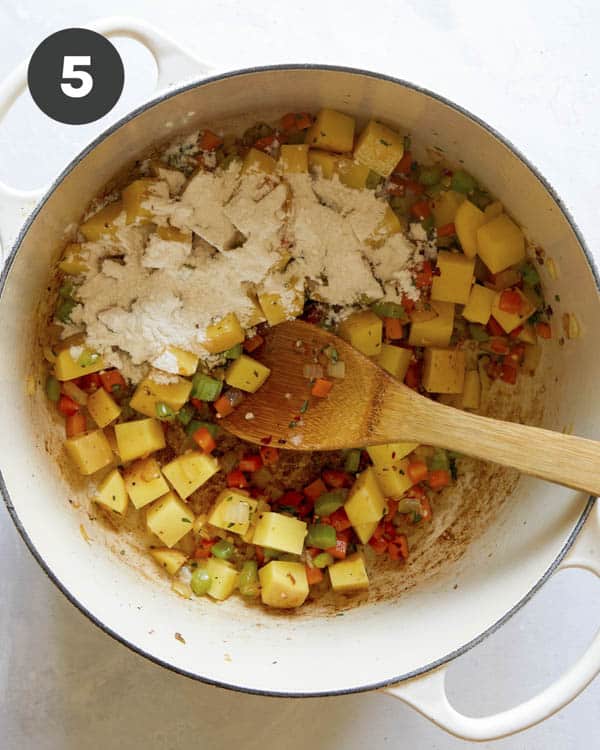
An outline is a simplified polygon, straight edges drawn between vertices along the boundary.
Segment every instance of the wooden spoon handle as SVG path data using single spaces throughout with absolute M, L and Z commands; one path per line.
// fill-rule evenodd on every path
M 386 415 L 378 426 L 377 432 L 384 430 L 387 434 L 387 440 L 406 440 L 409 434 L 416 440 L 517 469 L 524 473 L 595 495 L 600 495 L 600 442 L 530 426 L 498 420 L 476 415 L 423 399 L 414 399 L 409 412 L 404 411 L 401 420 L 396 422 L 395 431 Z

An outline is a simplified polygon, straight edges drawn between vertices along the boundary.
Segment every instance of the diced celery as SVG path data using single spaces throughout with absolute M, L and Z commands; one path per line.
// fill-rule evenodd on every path
M 319 549 L 327 549 L 336 545 L 336 532 L 334 528 L 327 524 L 313 524 L 308 527 L 308 531 L 306 539 L 306 547 L 315 547 Z
M 454 191 L 466 194 L 472 193 L 476 187 L 476 182 L 474 178 L 464 170 L 458 170 L 453 173 L 452 178 L 451 186 Z
M 58 402 L 60 397 L 60 384 L 58 380 L 53 376 L 49 375 L 46 380 L 45 388 L 47 396 L 49 400 L 54 402 Z
M 380 301 L 372 304 L 371 309 L 380 317 L 396 318 L 402 320 L 408 320 L 407 314 L 403 306 L 397 303 L 386 301 Z
M 211 377 L 203 373 L 196 373 L 193 378 L 192 383 L 192 397 L 202 401 L 208 401 L 212 402 L 216 400 L 221 393 L 223 385 L 221 381 Z
M 211 547 L 211 552 L 213 556 L 221 559 L 228 560 L 233 556 L 235 549 L 234 545 L 226 540 L 222 539 Z
M 322 494 L 317 499 L 314 506 L 315 514 L 322 517 L 330 515 L 344 505 L 348 492 L 342 489 L 336 489 Z
M 349 450 L 346 455 L 344 468 L 346 472 L 353 473 L 358 472 L 360 464 L 361 452 L 360 450 Z

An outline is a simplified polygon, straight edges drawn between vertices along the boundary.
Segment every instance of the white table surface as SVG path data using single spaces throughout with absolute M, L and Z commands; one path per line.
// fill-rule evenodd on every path
M 539 166 L 568 204 L 592 248 L 600 247 L 598 208 L 600 150 L 599 61 L 600 5 L 592 0 L 508 0 L 492 4 L 478 0 L 396 0 L 392 2 L 306 2 L 286 3 L 170 0 L 105 0 L 101 5 L 87 1 L 0 0 L 0 80 L 46 36 L 59 28 L 81 25 L 102 15 L 130 14 L 154 23 L 221 69 L 287 61 L 348 64 L 389 73 L 431 88 L 466 106 L 503 132 Z M 448 750 L 471 744 L 450 737 L 398 701 L 376 694 L 317 700 L 266 699 L 227 692 L 201 685 L 166 671 L 137 656 L 98 630 L 63 598 L 32 559 L 0 503 L 0 747 L 6 750 L 39 750 L 203 748 L 305 748 L 432 748 Z M 588 574 L 571 571 L 560 574 L 499 632 L 453 664 L 449 674 L 449 695 L 457 707 L 476 716 L 505 708 L 547 686 L 586 647 L 600 621 L 599 583 Z M 51 123 L 24 100 L 0 127 L 0 179 L 12 178 L 19 169 L 18 186 L 32 188 L 50 178 L 89 137 L 151 92 L 153 75 L 147 54 L 132 43 L 120 45 L 129 76 L 121 103 L 102 122 L 80 129 Z M 569 706 L 543 724 L 517 736 L 489 744 L 499 748 L 559 750 L 600 747 L 600 678 Z

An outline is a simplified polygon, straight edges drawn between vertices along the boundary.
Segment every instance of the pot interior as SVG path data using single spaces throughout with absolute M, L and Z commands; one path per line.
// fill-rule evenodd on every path
M 600 374 L 600 356 L 589 335 L 600 316 L 600 303 L 595 278 L 576 233 L 554 198 L 531 169 L 488 129 L 445 102 L 400 83 L 364 73 L 333 69 L 284 68 L 244 72 L 195 85 L 148 107 L 111 132 L 71 167 L 46 198 L 23 235 L 0 300 L 1 340 L 0 375 L 4 395 L 0 449 L 4 484 L 18 525 L 50 573 L 77 604 L 117 636 L 153 658 L 192 675 L 223 684 L 252 690 L 296 694 L 355 690 L 397 680 L 450 655 L 491 627 L 535 587 L 564 547 L 587 503 L 585 495 L 465 459 L 459 484 L 439 501 L 432 526 L 422 534 L 406 567 L 381 571 L 365 601 L 326 600 L 295 614 L 271 613 L 233 598 L 225 603 L 180 599 L 131 540 L 96 521 L 85 485 L 62 470 L 62 426 L 49 414 L 40 377 L 38 336 L 39 306 L 45 295 L 50 267 L 65 243 L 65 229 L 77 223 L 90 200 L 109 182 L 157 144 L 200 126 L 238 130 L 259 119 L 273 120 L 288 111 L 331 107 L 356 115 L 361 125 L 372 116 L 412 133 L 416 148 L 441 147 L 450 161 L 461 161 L 500 200 L 559 269 L 557 279 L 542 270 L 543 283 L 555 313 L 555 336 L 546 346 L 537 376 L 521 379 L 517 391 L 497 382 L 486 403 L 490 414 L 598 438 L 598 407 L 589 397 Z M 581 328 L 581 338 L 559 340 L 562 313 L 575 313 Z M 331 663 L 332 649 L 347 648 L 349 658 L 336 659 L 335 669 L 313 668 L 322 652 L 324 664 Z

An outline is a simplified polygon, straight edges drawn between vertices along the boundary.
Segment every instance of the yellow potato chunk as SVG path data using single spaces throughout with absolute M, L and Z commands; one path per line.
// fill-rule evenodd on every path
M 537 338 L 535 330 L 532 325 L 526 324 L 521 332 L 519 333 L 518 338 L 519 340 L 529 344 L 536 344 Z
M 479 373 L 477 370 L 472 370 L 465 373 L 464 389 L 462 395 L 461 408 L 478 410 L 480 405 L 481 383 Z
M 256 299 L 250 298 L 252 309 L 250 312 L 245 313 L 242 317 L 242 323 L 245 328 L 251 328 L 256 326 L 261 323 L 266 321 L 266 318 L 261 308 Z
M 258 295 L 258 302 L 266 320 L 271 327 L 280 323 L 297 317 L 302 313 L 304 305 L 304 300 L 303 295 L 297 294 L 291 305 L 283 300 L 279 294 L 275 293 L 263 293 Z
M 114 429 L 117 442 L 118 451 L 122 461 L 126 462 L 146 456 L 165 447 L 165 439 L 161 423 L 155 419 L 141 419 L 115 425 Z
M 464 384 L 465 372 L 465 351 L 454 349 L 428 348 L 424 352 L 423 386 L 428 392 L 450 394 L 462 393 Z
M 177 382 L 169 383 L 158 383 L 146 377 L 138 386 L 130 402 L 131 408 L 140 413 L 150 417 L 157 417 L 157 404 L 164 403 L 174 411 L 178 411 L 189 398 L 192 387 L 192 382 L 181 377 Z
M 185 536 L 191 530 L 195 517 L 190 508 L 172 492 L 168 492 L 152 504 L 147 510 L 146 521 L 149 531 L 156 535 L 167 547 L 171 548 Z
M 339 158 L 337 155 L 328 152 L 315 149 L 310 149 L 308 153 L 308 163 L 310 171 L 318 173 L 324 178 L 331 179 L 337 171 L 337 165 Z
M 276 163 L 275 159 L 266 153 L 256 148 L 251 148 L 245 156 L 242 167 L 242 173 L 260 173 L 273 174 L 276 170 Z
M 486 325 L 491 315 L 492 305 L 496 295 L 494 291 L 478 284 L 474 284 L 471 289 L 468 301 L 462 312 L 463 317 L 470 322 Z
M 470 258 L 475 258 L 477 251 L 477 231 L 488 219 L 484 213 L 476 206 L 468 200 L 464 200 L 457 209 L 454 221 L 456 232 L 462 248 L 466 256 Z
M 100 428 L 104 428 L 116 419 L 117 419 L 121 412 L 121 408 L 107 392 L 103 388 L 99 388 L 98 390 L 88 396 L 87 405 L 88 412 L 92 418 Z
M 409 337 L 409 344 L 412 346 L 433 346 L 444 347 L 449 345 L 454 323 L 454 303 L 431 300 L 431 307 L 436 314 L 435 318 L 425 321 L 412 322 Z
M 475 258 L 470 259 L 463 255 L 441 250 L 438 254 L 438 267 L 439 275 L 434 275 L 431 293 L 432 300 L 462 304 L 467 304 L 474 276 Z
M 355 125 L 354 117 L 329 109 L 322 109 L 318 114 L 314 123 L 307 132 L 305 142 L 311 146 L 327 151 L 340 152 L 349 152 L 353 149 Z
M 380 354 L 382 346 L 382 339 L 383 327 L 382 320 L 373 312 L 369 310 L 354 313 L 340 323 L 338 330 L 338 334 L 355 348 L 367 356 L 374 356 Z
M 89 218 L 79 226 L 79 230 L 84 236 L 87 241 L 93 242 L 97 241 L 104 236 L 114 236 L 117 230 L 117 226 L 113 223 L 121 213 L 123 209 L 123 202 L 119 200 L 106 206 Z
M 74 358 L 71 353 L 73 349 L 79 350 L 81 347 L 72 347 L 69 349 L 63 349 L 57 356 L 54 365 L 55 374 L 57 379 L 63 381 L 70 380 L 105 369 L 105 365 L 102 356 L 87 349 L 84 349 Z
M 211 353 L 219 353 L 227 350 L 244 341 L 245 336 L 238 319 L 235 313 L 230 313 L 216 323 L 207 327 L 205 336 L 206 340 L 202 342 L 203 347 Z
M 102 430 L 85 433 L 87 434 L 69 438 L 65 442 L 65 447 L 68 455 L 83 475 L 90 475 L 112 463 L 114 459 L 113 453 L 109 443 Z
M 270 373 L 270 369 L 247 355 L 243 354 L 231 363 L 226 372 L 225 377 L 225 381 L 231 386 L 247 392 L 254 393 L 263 385 Z
M 304 144 L 285 144 L 281 146 L 280 155 L 280 161 L 282 170 L 284 174 L 297 173 L 308 173 L 308 145 Z
M 371 120 L 359 136 L 354 152 L 355 159 L 383 177 L 388 177 L 403 156 L 404 150 L 404 140 L 402 136 L 390 128 L 375 120 Z
M 368 176 L 370 171 L 369 167 L 347 158 L 340 158 L 336 167 L 340 182 L 348 187 L 356 189 L 365 189 Z
M 380 245 L 391 235 L 401 232 L 404 228 L 399 218 L 389 205 L 385 209 L 384 217 L 381 223 L 367 240 L 368 244 L 376 246 Z
M 261 597 L 263 604 L 270 607 L 287 609 L 302 606 L 308 594 L 309 588 L 305 566 L 301 563 L 277 561 L 272 561 L 259 569 L 258 573 L 261 586 Z
M 499 201 L 495 201 L 490 204 L 484 209 L 484 213 L 487 221 L 489 221 L 497 217 L 503 213 L 503 204 Z
M 499 305 L 502 292 L 496 293 L 492 305 L 491 314 L 503 328 L 506 333 L 509 333 L 522 324 L 532 315 L 535 310 L 534 306 L 528 298 L 518 289 L 513 289 L 518 293 L 521 298 L 521 310 L 517 313 L 509 313 L 500 309 Z
M 58 266 L 62 272 L 71 275 L 75 275 L 83 273 L 88 270 L 88 265 L 83 257 L 81 244 L 77 243 L 71 243 L 66 246 Z
M 307 530 L 307 524 L 297 519 L 275 512 L 265 512 L 260 514 L 253 536 L 253 544 L 297 555 L 301 554 Z
M 207 592 L 210 597 L 219 601 L 227 599 L 233 592 L 238 584 L 239 574 L 235 567 L 230 563 L 224 560 L 216 558 L 210 558 L 206 561 L 205 566 L 211 580 L 211 585 Z
M 139 218 L 144 219 L 150 219 L 154 216 L 149 209 L 143 206 L 150 196 L 152 188 L 158 182 L 154 179 L 144 179 L 135 180 L 122 190 L 122 195 L 123 207 L 126 213 L 126 223 L 130 224 L 134 222 Z
M 185 499 L 211 478 L 220 469 L 217 459 L 198 451 L 190 451 L 179 456 L 164 466 L 162 470 L 165 476 L 181 498 Z
M 380 488 L 373 468 L 369 467 L 359 475 L 350 492 L 344 508 L 348 517 L 361 541 L 366 544 L 373 531 L 364 539 L 363 535 L 374 522 L 376 526 L 384 514 L 385 506 L 385 500 Z
M 133 462 L 124 472 L 124 479 L 127 492 L 135 508 L 139 509 L 169 492 L 169 487 L 161 472 L 161 468 L 157 460 L 153 456 Z
M 373 469 L 378 483 L 385 497 L 390 497 L 399 499 L 413 484 L 408 475 L 408 459 L 404 458 L 397 462 L 389 464 L 379 463 L 375 463 Z
M 400 380 L 404 380 L 412 355 L 412 350 L 383 343 L 380 354 L 375 357 L 376 363 L 394 377 Z
M 435 198 L 432 211 L 435 221 L 436 227 L 440 227 L 455 222 L 455 218 L 459 207 L 466 199 L 466 195 L 451 190 L 443 191 Z
M 328 567 L 328 570 L 332 589 L 337 592 L 346 593 L 368 589 L 369 585 L 369 581 L 362 556 L 357 553 Z
M 418 443 L 410 442 L 395 442 L 385 444 L 370 446 L 367 447 L 367 452 L 372 461 L 375 465 L 399 467 L 402 460 L 410 453 L 418 447 Z
M 124 515 L 128 506 L 128 498 L 123 477 L 117 469 L 113 469 L 102 481 L 99 485 L 97 493 L 94 499 L 96 503 L 108 509 L 121 515 Z
M 239 491 L 232 489 L 225 489 L 217 497 L 213 508 L 208 520 L 211 525 L 242 536 L 246 534 L 250 526 L 251 519 L 257 507 L 257 501 Z
M 493 274 L 497 273 L 512 265 L 519 263 L 525 259 L 525 240 L 522 230 L 504 213 L 479 227 L 477 234 L 478 255 Z
M 172 346 L 168 348 L 169 353 L 173 355 L 176 358 L 178 367 L 178 374 L 184 376 L 191 376 L 195 374 L 198 365 L 199 357 L 195 354 L 188 352 L 176 347 Z
M 169 575 L 174 576 L 187 561 L 187 555 L 181 551 L 176 549 L 162 548 L 150 548 L 150 554 L 160 566 L 166 570 Z
M 162 239 L 166 241 L 175 242 L 187 243 L 191 242 L 192 238 L 191 232 L 187 233 L 169 225 L 170 226 L 158 226 L 156 230 L 157 235 Z

